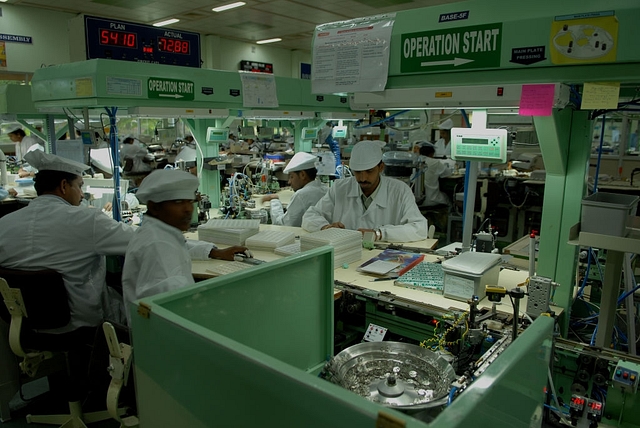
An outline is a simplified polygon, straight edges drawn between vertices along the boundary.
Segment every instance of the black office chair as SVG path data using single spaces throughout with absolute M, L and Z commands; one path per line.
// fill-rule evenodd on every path
M 35 271 L 20 271 L 0 267 L 0 291 L 6 304 L 0 307 L 0 317 L 10 324 L 10 332 L 9 336 L 10 346 L 15 355 L 24 359 L 19 365 L 25 374 L 32 376 L 36 374 L 41 363 L 57 356 L 64 355 L 66 364 L 67 398 L 69 402 L 69 414 L 53 415 L 27 415 L 27 422 L 57 425 L 78 428 L 86 427 L 86 423 L 101 421 L 111 417 L 107 411 L 103 411 L 83 414 L 80 400 L 83 394 L 79 380 L 86 376 L 86 372 L 77 373 L 78 365 L 69 361 L 76 358 L 92 340 L 95 333 L 95 328 L 82 328 L 66 333 L 58 334 L 40 333 L 39 330 L 60 328 L 68 324 L 70 319 L 70 313 L 67 294 L 62 276 L 53 270 Z

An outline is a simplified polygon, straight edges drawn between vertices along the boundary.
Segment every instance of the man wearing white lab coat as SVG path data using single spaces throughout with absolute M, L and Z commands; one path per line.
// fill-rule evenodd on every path
M 284 173 L 288 174 L 288 182 L 294 192 L 295 192 L 288 205 L 286 214 L 284 211 L 282 204 L 277 195 L 267 195 L 262 198 L 262 202 L 271 201 L 270 213 L 271 213 L 272 224 L 290 226 L 300 227 L 302 223 L 302 217 L 309 207 L 314 206 L 327 192 L 327 187 L 318 180 L 316 180 L 316 175 L 317 171 L 315 165 L 318 159 L 314 155 L 304 152 L 300 152 L 295 154 L 288 164 L 284 169 Z
M 438 126 L 440 138 L 436 141 L 435 145 L 435 157 L 440 158 L 444 157 L 451 158 L 451 146 L 450 142 L 451 138 L 451 130 L 453 127 L 453 122 L 451 119 L 447 119 Z
M 337 180 L 324 197 L 304 214 L 302 226 L 305 230 L 312 232 L 332 227 L 375 232 L 376 240 L 391 242 L 408 242 L 427 239 L 427 221 L 421 214 L 416 204 L 414 196 L 409 186 L 398 180 L 380 175 L 384 169 L 382 161 L 382 141 L 361 141 L 353 147 L 349 166 L 356 176 Z
M 133 136 L 129 135 L 123 141 L 123 143 L 120 149 L 120 157 L 125 167 L 124 173 L 145 173 L 150 171 L 153 169 L 150 163 L 152 159 L 145 145 L 140 142 L 136 142 Z M 127 168 L 127 162 L 131 162 L 131 168 Z
M 40 144 L 41 140 L 31 136 L 27 136 L 26 134 L 20 125 L 15 125 L 10 128 L 7 134 L 12 142 L 14 142 L 16 147 L 16 157 L 18 161 L 23 161 L 25 155 L 29 150 L 32 146 Z M 41 148 L 44 150 L 44 147 Z
M 217 249 L 214 244 L 197 241 L 186 241 L 182 232 L 188 230 L 191 222 L 196 191 L 199 183 L 195 175 L 179 170 L 155 170 L 142 181 L 136 196 L 141 202 L 147 205 L 147 211 L 141 225 L 136 232 L 126 252 L 122 280 L 125 307 L 128 321 L 130 322 L 130 306 L 135 300 L 194 284 L 191 259 L 204 260 L 211 258 L 234 260 L 235 254 L 247 251 L 245 247 L 235 246 L 224 249 Z
M 83 183 L 82 174 L 89 166 L 36 150 L 25 154 L 25 160 L 38 169 L 35 179 L 35 187 L 38 197 L 25 208 L 0 218 L 0 267 L 32 271 L 47 269 L 55 270 L 62 275 L 67 292 L 71 314 L 71 319 L 68 325 L 52 332 L 60 333 L 75 330 L 81 327 L 94 327 L 99 325 L 105 317 L 113 319 L 121 305 L 121 299 L 111 300 L 105 281 L 106 264 L 104 255 L 123 255 L 134 231 L 131 227 L 113 220 L 97 209 L 79 206 L 83 198 Z
M 453 172 L 446 163 L 447 161 L 434 158 L 435 149 L 430 143 L 423 143 L 420 147 L 420 153 L 424 158 L 425 167 L 423 172 L 424 180 L 423 178 L 425 199 L 421 206 L 450 205 L 449 198 L 439 189 L 439 179 L 450 176 Z

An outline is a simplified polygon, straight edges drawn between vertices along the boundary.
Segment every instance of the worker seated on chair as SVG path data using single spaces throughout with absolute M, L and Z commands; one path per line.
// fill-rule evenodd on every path
M 439 179 L 450 176 L 452 172 L 448 164 L 441 160 L 434 158 L 435 153 L 435 149 L 433 145 L 429 143 L 421 143 L 420 148 L 420 153 L 424 158 L 425 166 L 423 172 L 423 179 L 425 195 L 425 201 L 420 205 L 425 206 L 450 205 L 450 201 L 446 194 L 439 190 Z
M 332 227 L 356 230 L 363 232 L 375 232 L 376 240 L 383 240 L 389 242 L 409 242 L 427 239 L 427 221 L 421 214 L 416 204 L 414 195 L 408 185 L 399 180 L 383 176 L 382 147 L 386 144 L 382 141 L 361 141 L 353 147 L 349 167 L 355 173 L 353 177 L 337 180 L 327 193 L 316 205 L 309 208 L 303 216 L 302 227 L 306 230 L 312 232 Z
M 25 160 L 37 169 L 34 186 L 38 196 L 25 208 L 0 218 L 0 266 L 5 268 L 32 271 L 47 269 L 55 270 L 62 275 L 68 295 L 71 317 L 69 324 L 55 331 L 60 333 L 74 330 L 80 327 L 95 327 L 101 324 L 104 318 L 119 320 L 121 316 L 118 312 L 122 305 L 120 296 L 113 297 L 105 282 L 105 255 L 124 255 L 127 246 L 134 233 L 134 228 L 115 221 L 96 209 L 80 206 L 83 196 L 83 173 L 89 166 L 37 150 L 25 154 Z
M 262 202 L 271 201 L 271 215 L 272 223 L 276 225 L 280 225 L 300 227 L 302 223 L 302 217 L 308 208 L 315 205 L 327 192 L 327 188 L 316 178 L 317 171 L 315 165 L 318 158 L 310 153 L 300 152 L 295 154 L 288 164 L 284 169 L 284 173 L 288 174 L 288 182 L 294 192 L 285 214 L 282 204 L 279 200 L 277 194 L 267 195 L 262 198 Z
M 120 151 L 121 160 L 123 164 L 123 172 L 126 174 L 136 174 L 147 173 L 153 169 L 152 163 L 154 160 L 153 156 L 148 152 L 147 148 L 143 143 L 134 141 L 137 140 L 131 135 L 127 135 L 123 141 Z
M 142 224 L 135 234 L 126 252 L 122 281 L 125 306 L 129 307 L 131 302 L 141 298 L 187 286 L 194 283 L 191 265 L 192 259 L 205 260 L 209 258 L 228 260 L 234 260 L 234 254 L 247 252 L 246 247 L 234 246 L 224 249 L 218 249 L 212 243 L 196 241 L 185 241 L 182 232 L 188 230 L 191 223 L 195 195 L 199 182 L 195 175 L 179 170 L 155 170 L 144 179 L 137 192 L 137 198 L 148 207 Z M 126 317 L 130 317 L 129 310 Z

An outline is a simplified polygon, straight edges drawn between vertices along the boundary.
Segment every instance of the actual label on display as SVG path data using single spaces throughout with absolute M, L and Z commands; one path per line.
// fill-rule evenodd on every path
M 110 77 L 108 76 L 106 79 L 106 93 L 110 95 L 142 96 L 142 84 L 141 80 L 137 79 Z

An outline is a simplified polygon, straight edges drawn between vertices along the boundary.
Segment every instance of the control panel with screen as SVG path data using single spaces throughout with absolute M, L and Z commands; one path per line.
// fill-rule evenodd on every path
M 318 129 L 316 128 L 303 128 L 302 131 L 302 139 L 305 140 L 312 140 L 318 138 Z
M 206 140 L 207 143 L 224 143 L 228 141 L 229 134 L 229 130 L 226 128 L 223 129 L 219 128 L 210 127 L 207 129 Z
M 85 26 L 86 52 L 87 59 L 102 58 L 183 66 L 200 67 L 200 34 L 181 30 L 166 29 L 116 20 L 85 16 L 84 20 Z
M 462 161 L 479 161 L 501 163 L 505 163 L 507 156 L 507 129 L 486 129 L 464 128 L 451 128 L 451 156 L 453 160 Z

